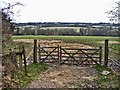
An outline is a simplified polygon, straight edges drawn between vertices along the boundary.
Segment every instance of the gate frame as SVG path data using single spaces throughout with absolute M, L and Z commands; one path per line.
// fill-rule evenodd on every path
M 82 65 L 86 61 L 88 61 L 88 59 L 92 59 L 90 61 L 94 62 L 96 65 L 101 65 L 102 53 L 102 47 L 100 46 L 99 48 L 93 49 L 83 49 L 69 48 L 62 48 L 62 47 L 58 45 L 59 46 L 49 47 L 41 47 L 39 44 L 38 48 L 39 50 L 38 54 L 39 52 L 39 61 L 40 63 L 45 61 L 47 58 L 48 62 L 49 63 L 50 63 L 49 60 L 48 56 L 49 58 L 50 56 L 52 60 L 53 58 L 53 62 L 56 61 L 54 62 L 58 62 L 59 65 L 63 64 L 64 62 L 69 60 L 70 58 L 74 60 L 73 61 L 77 62 L 77 65 Z M 68 55 L 68 57 L 66 57 L 66 61 L 65 59 L 64 61 L 62 55 L 63 53 Z M 78 54 L 82 54 L 86 56 L 84 57 L 79 57 L 73 56 Z M 80 62 L 77 60 L 75 59 L 78 58 L 84 58 L 86 59 Z M 70 53 L 65 50 L 77 50 L 73 53 Z M 95 51 L 93 53 L 91 52 L 92 53 L 84 52 L 88 50 L 90 50 Z M 43 52 L 44 53 L 47 55 L 43 55 L 44 56 L 46 57 L 42 58 L 40 57 L 42 57 L 42 54 L 41 49 Z M 50 48 L 53 50 L 49 51 L 46 51 L 45 48 Z M 54 53 L 55 52 L 56 53 L 55 57 L 57 57 L 57 59 L 52 55 L 50 55 Z M 99 55 L 96 57 L 94 57 L 94 55 Z M 97 59 L 95 58 L 100 59 L 96 61 L 95 59 Z M 89 65 L 91 65 L 90 63 Z
M 73 59 L 73 61 L 76 61 L 78 65 L 82 65 L 83 62 L 87 61 L 87 59 L 91 59 L 93 62 L 96 63 L 97 65 L 101 65 L 101 59 L 102 59 L 102 47 L 101 46 L 98 49 L 73 49 L 73 48 L 63 48 L 60 46 L 60 65 L 66 61 L 68 61 L 70 57 L 71 59 Z M 85 60 L 80 63 L 79 62 L 78 60 L 75 59 L 76 57 L 73 56 L 80 53 L 79 52 L 81 52 L 81 54 L 83 54 L 88 57 L 82 57 L 82 58 L 85 58 Z M 67 60 L 63 60 L 63 62 L 61 62 L 62 61 L 62 54 L 63 54 L 62 51 L 64 52 L 64 54 L 67 54 L 68 55 Z M 93 59 L 93 57 L 92 57 L 93 55 L 98 54 L 99 55 L 99 57 L 94 57 L 94 58 L 99 58 L 99 63 Z M 94 50 L 95 52 L 92 53 L 89 53 L 89 54 L 91 54 L 91 55 L 88 55 L 88 53 L 84 52 L 88 50 Z M 75 51 L 75 53 L 69 53 L 66 50 L 77 50 L 77 51 Z M 82 51 L 85 50 L 85 51 Z M 100 52 L 98 53 L 98 52 Z M 80 58 L 81 58 L 81 57 Z

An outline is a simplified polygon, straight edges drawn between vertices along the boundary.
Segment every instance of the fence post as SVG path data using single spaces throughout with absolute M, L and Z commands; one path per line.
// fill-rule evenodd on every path
M 23 49 L 21 44 L 19 42 L 19 54 L 20 52 L 19 57 L 19 61 L 20 69 L 22 66 L 22 53 L 23 55 L 22 49 Z
M 41 61 L 41 55 L 40 48 L 40 44 L 39 46 L 39 64 Z
M 62 55 L 62 50 L 60 45 L 60 54 L 59 61 L 59 65 L 61 65 Z
M 24 44 L 23 47 L 23 51 L 24 63 L 25 70 L 25 74 L 27 74 L 26 63 L 26 54 Z
M 108 64 L 108 40 L 105 40 L 105 44 L 104 55 L 104 65 L 107 66 Z
M 102 47 L 100 45 L 100 64 L 101 66 L 102 54 Z
M 33 57 L 34 63 L 37 63 L 37 40 L 35 38 L 34 43 Z
M 59 48 L 59 44 L 58 46 L 58 61 L 60 58 L 59 59 L 60 55 L 59 52 L 60 54 Z

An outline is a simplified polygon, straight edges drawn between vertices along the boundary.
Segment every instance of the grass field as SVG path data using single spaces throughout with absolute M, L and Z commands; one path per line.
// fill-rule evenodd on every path
M 36 36 L 32 35 L 24 35 L 26 36 L 23 35 L 21 36 L 12 36 L 12 39 L 35 39 L 50 40 L 61 40 L 65 42 L 72 43 L 76 43 L 91 44 L 95 44 L 99 41 L 103 41 L 107 39 L 110 41 L 119 41 L 118 37 L 103 36 L 42 36 L 34 35 Z

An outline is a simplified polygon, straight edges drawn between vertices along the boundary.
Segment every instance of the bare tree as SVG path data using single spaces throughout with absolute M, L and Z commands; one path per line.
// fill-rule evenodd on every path
M 116 3 L 116 8 L 115 6 L 112 10 L 108 11 L 107 12 L 108 16 L 110 19 L 110 21 L 114 21 L 118 23 L 118 31 L 116 31 L 118 34 L 119 37 L 120 33 L 120 1 L 114 3 Z
M 116 8 L 115 6 L 112 10 L 105 12 L 107 13 L 109 18 L 110 18 L 110 21 L 114 21 L 117 22 L 117 20 L 119 24 L 120 22 L 120 0 L 119 2 L 115 2 L 116 4 Z
M 3 17 L 2 17 L 4 20 L 11 21 L 13 20 L 13 16 L 15 15 L 13 11 L 13 8 L 16 6 L 20 5 L 21 6 L 25 6 L 19 2 L 13 3 L 6 3 L 4 2 L 6 6 L 0 9 L 1 14 L 2 12 Z M 19 13 L 21 11 L 19 10 L 17 13 Z

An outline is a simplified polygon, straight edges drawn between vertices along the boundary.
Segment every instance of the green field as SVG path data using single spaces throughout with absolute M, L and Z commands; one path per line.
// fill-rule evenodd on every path
M 34 35 L 36 36 L 32 35 L 24 35 L 26 36 L 23 35 L 21 36 L 13 36 L 12 39 L 35 39 L 50 40 L 61 40 L 68 43 L 75 43 L 86 44 L 94 46 L 98 45 L 97 46 L 103 45 L 101 44 L 103 43 L 98 43 L 107 39 L 110 41 L 118 41 L 119 43 L 119 41 L 118 37 L 103 36 L 40 36 L 36 35 L 38 36 Z

